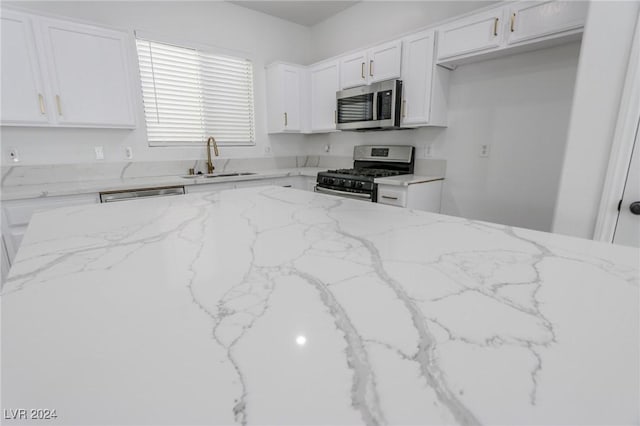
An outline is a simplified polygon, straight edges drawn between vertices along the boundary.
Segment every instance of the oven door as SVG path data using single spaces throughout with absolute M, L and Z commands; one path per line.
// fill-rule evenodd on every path
M 372 202 L 374 201 L 372 193 L 361 193 L 349 192 L 332 189 L 327 188 L 316 185 L 314 188 L 314 192 L 338 196 L 347 198 L 356 199 L 364 201 Z

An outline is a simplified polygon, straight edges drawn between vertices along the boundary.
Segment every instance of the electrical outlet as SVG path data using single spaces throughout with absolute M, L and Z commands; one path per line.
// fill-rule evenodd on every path
M 327 153 L 329 153 L 331 149 L 331 145 L 327 144 L 324 147 L 324 151 Z
M 491 146 L 487 144 L 483 144 L 481 145 L 480 146 L 480 157 L 489 157 L 490 147 Z
M 264 149 L 265 154 L 270 154 L 271 152 L 271 147 L 269 146 L 265 146 Z
M 15 148 L 11 148 L 9 154 L 11 161 L 15 163 L 20 161 L 18 150 Z
M 125 158 L 129 160 L 133 159 L 133 152 L 132 147 L 125 147 Z
M 104 151 L 102 146 L 95 146 L 94 148 L 96 161 L 97 160 L 104 160 Z
M 431 144 L 429 144 L 425 146 L 424 153 L 424 157 L 427 158 L 431 158 L 433 155 L 433 148 Z

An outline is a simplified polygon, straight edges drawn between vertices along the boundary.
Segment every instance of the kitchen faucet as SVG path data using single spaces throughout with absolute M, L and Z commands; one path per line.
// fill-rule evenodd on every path
M 219 156 L 218 147 L 214 137 L 213 138 L 212 136 L 208 138 L 207 143 L 207 172 L 208 174 L 212 174 L 214 170 L 214 166 L 212 162 L 211 153 L 211 145 L 213 145 L 215 157 Z

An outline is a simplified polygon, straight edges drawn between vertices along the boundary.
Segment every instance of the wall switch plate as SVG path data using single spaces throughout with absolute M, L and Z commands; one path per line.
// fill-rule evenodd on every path
M 104 160 L 104 151 L 102 146 L 95 146 L 94 148 L 95 152 L 95 156 L 96 160 Z
M 484 145 L 480 145 L 480 157 L 489 157 L 490 147 L 490 145 L 486 144 L 482 144 Z
M 15 148 L 10 148 L 9 155 L 11 161 L 15 163 L 20 161 L 18 150 Z
M 125 147 L 125 158 L 129 160 L 133 159 L 133 152 L 132 147 Z

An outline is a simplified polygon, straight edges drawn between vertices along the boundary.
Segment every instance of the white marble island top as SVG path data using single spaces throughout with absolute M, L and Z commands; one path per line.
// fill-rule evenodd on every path
M 59 209 L 34 216 L 2 294 L 2 409 L 56 408 L 57 419 L 37 424 L 258 424 L 262 425 L 443 424 L 638 424 L 639 395 L 638 250 L 538 232 L 379 205 L 286 188 L 267 187 Z M 8 425 L 30 422 L 3 420 Z

